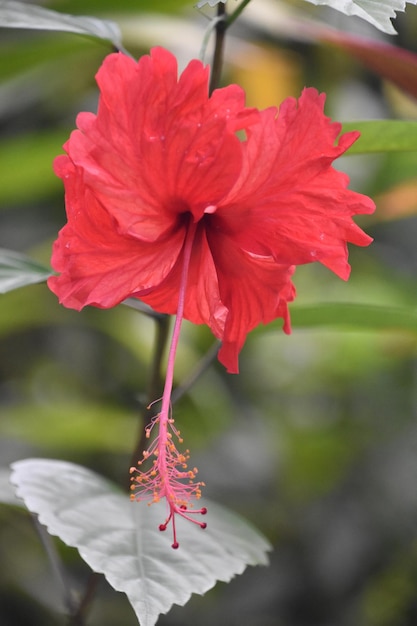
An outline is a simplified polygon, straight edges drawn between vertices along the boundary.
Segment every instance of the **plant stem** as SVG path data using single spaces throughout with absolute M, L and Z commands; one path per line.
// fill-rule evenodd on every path
M 227 15 L 224 1 L 217 4 L 217 16 L 214 28 L 215 32 L 215 46 L 211 70 L 211 76 L 209 92 L 211 96 L 213 91 L 219 87 L 220 83 L 223 62 L 225 35 L 227 30 L 237 19 L 251 0 L 242 0 L 239 6 L 231 13 Z M 207 43 L 206 40 L 203 44 L 201 56 L 204 54 Z M 207 40 L 211 30 L 210 28 L 206 36 Z
M 55 546 L 53 539 L 44 526 L 39 522 L 38 517 L 33 513 L 31 517 L 36 530 L 45 551 L 55 580 L 59 586 L 61 594 L 62 602 L 66 610 L 69 620 L 77 612 L 77 604 L 73 593 L 69 586 L 64 572 L 64 568 Z
M 225 35 L 228 25 L 226 18 L 226 11 L 224 2 L 220 2 L 217 6 L 217 20 L 215 28 L 215 46 L 211 70 L 211 75 L 209 91 L 210 94 L 219 87 L 220 83 L 223 61 Z
M 159 397 L 162 390 L 162 373 L 161 375 L 162 362 L 166 348 L 169 336 L 170 316 L 165 315 L 164 317 L 157 320 L 157 325 L 155 347 L 154 355 L 151 368 L 151 372 L 147 395 L 148 395 L 147 406 L 156 398 Z
M 85 620 L 85 616 L 93 599 L 96 592 L 98 583 L 103 575 L 96 572 L 92 571 L 87 582 L 82 596 L 79 601 L 77 609 L 68 619 L 69 626 L 84 626 Z
M 190 223 L 184 245 L 183 260 L 183 266 L 181 278 L 177 310 L 168 358 L 160 417 L 160 432 L 164 427 L 164 420 L 168 423 L 171 405 L 171 399 L 174 376 L 175 361 L 184 312 L 186 292 L 190 261 L 196 230 L 196 224 Z M 161 447 L 161 456 L 163 456 L 165 447 L 162 442 Z M 168 431 L 168 425 L 165 429 Z M 162 441 L 165 438 L 161 437 Z
M 197 364 L 185 381 L 173 391 L 171 398 L 171 404 L 174 405 L 194 384 L 208 368 L 216 357 L 220 346 L 220 341 L 216 340 Z
M 226 24 L 226 28 L 230 27 L 233 23 L 240 15 L 251 0 L 242 0 L 241 4 L 230 14 L 225 18 Z
M 160 398 L 163 385 L 161 371 L 163 358 L 169 336 L 170 317 L 166 315 L 154 318 L 156 326 L 156 334 L 154 350 L 147 392 L 147 400 L 140 416 L 139 434 L 136 446 L 133 452 L 131 462 L 131 466 L 135 466 L 142 457 L 142 454 L 146 446 L 146 437 L 145 426 L 150 420 L 149 410 L 148 408 L 155 399 Z M 127 486 L 130 491 L 130 479 Z
M 55 579 L 60 587 L 62 600 L 64 606 L 67 614 L 67 622 L 68 626 L 85 626 L 85 616 L 96 591 L 97 585 L 102 575 L 92 571 L 85 587 L 84 593 L 79 600 L 71 588 L 66 577 L 63 564 L 54 544 L 54 540 L 43 525 L 39 521 L 36 515 L 32 514 L 31 516 L 35 527 L 48 559 Z

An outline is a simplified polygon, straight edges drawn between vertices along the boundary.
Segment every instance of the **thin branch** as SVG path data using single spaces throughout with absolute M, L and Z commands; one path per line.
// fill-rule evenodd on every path
M 164 315 L 166 314 L 156 312 L 148 305 L 144 303 L 136 298 L 129 298 L 120 303 L 134 309 L 154 319 L 162 319 L 168 316 Z
M 57 582 L 60 589 L 62 601 L 68 615 L 71 616 L 77 611 L 77 604 L 75 600 L 75 595 L 73 591 L 70 587 L 66 579 L 63 565 L 52 538 L 45 527 L 39 522 L 37 515 L 31 513 L 31 518 L 47 556 L 54 578 Z
M 147 401 L 141 413 L 138 438 L 137 443 L 132 455 L 131 466 L 136 466 L 137 462 L 142 459 L 142 454 L 146 446 L 146 436 L 145 427 L 151 417 L 148 409 L 149 405 L 161 396 L 163 385 L 161 371 L 163 358 L 169 336 L 170 317 L 166 315 L 154 318 L 156 326 L 156 334 L 154 350 L 147 392 Z M 128 483 L 130 489 L 130 476 Z
M 226 20 L 227 28 L 231 26 L 233 23 L 240 15 L 251 0 L 243 0 L 239 6 L 230 14 L 226 17 Z
M 68 626 L 85 626 L 85 622 L 86 614 L 94 597 L 101 575 L 95 572 L 91 572 L 83 594 L 78 601 L 77 594 L 71 588 L 66 576 L 63 564 L 57 550 L 53 539 L 45 527 L 39 521 L 37 515 L 31 513 L 31 518 L 47 556 L 54 578 L 57 582 L 61 592 L 62 602 L 67 614 L 67 622 Z
M 204 63 L 207 49 L 210 38 L 217 25 L 219 21 L 223 21 L 225 16 L 215 16 L 210 22 L 205 32 L 203 37 L 203 41 L 201 46 L 199 55 L 199 59 Z
M 171 402 L 173 406 L 182 396 L 186 394 L 189 390 L 208 368 L 216 357 L 220 346 L 220 341 L 216 340 L 209 349 L 207 353 L 205 354 L 185 381 L 174 390 L 171 397 Z
M 68 621 L 70 626 L 84 626 L 85 617 L 94 598 L 97 588 L 99 582 L 102 577 L 102 575 L 96 572 L 92 571 L 85 587 L 84 592 L 79 601 L 77 609 L 70 617 Z
M 215 26 L 215 46 L 211 70 L 211 75 L 209 91 L 210 94 L 219 87 L 223 64 L 225 34 L 228 26 L 226 19 L 226 9 L 224 3 L 220 2 L 217 6 L 217 20 Z

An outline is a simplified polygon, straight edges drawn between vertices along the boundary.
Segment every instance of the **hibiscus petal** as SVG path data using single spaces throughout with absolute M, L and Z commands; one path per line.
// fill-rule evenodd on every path
M 272 255 L 280 264 L 299 264 L 320 261 L 346 280 L 349 274 L 346 241 L 364 246 L 373 241 L 352 220 L 353 215 L 371 213 L 375 207 L 373 202 L 367 197 L 347 189 L 348 177 L 332 167 L 333 160 L 340 156 L 358 137 L 358 133 L 347 133 L 334 145 L 342 125 L 330 121 L 323 113 L 324 95 L 319 95 L 315 89 L 305 89 L 298 103 L 290 98 L 283 103 L 277 118 L 275 108 L 261 112 L 261 122 L 249 129 L 241 175 L 234 188 L 222 202 L 216 214 L 219 221 L 218 227 L 231 236 L 246 250 L 259 255 Z
M 206 230 L 201 223 L 196 231 L 189 267 L 184 312 L 184 318 L 196 324 L 207 324 L 217 338 L 222 339 L 227 310 L 220 299 L 216 268 L 207 241 Z M 176 264 L 165 280 L 149 293 L 141 293 L 135 295 L 159 312 L 170 314 L 176 314 L 183 262 L 182 254 L 178 259 Z
M 219 359 L 231 373 L 238 373 L 238 356 L 248 333 L 260 323 L 266 324 L 281 316 L 284 321 L 284 331 L 289 333 L 291 329 L 287 303 L 295 299 L 295 289 L 290 279 L 296 267 L 288 265 L 278 265 L 272 257 L 261 257 L 244 251 L 230 238 L 208 228 L 208 240 L 217 272 L 221 300 L 228 312 L 222 337 L 222 345 L 219 355 Z
M 147 241 L 154 241 L 171 229 L 179 213 L 190 210 L 198 220 L 207 206 L 216 205 L 238 178 L 242 157 L 241 145 L 229 120 L 237 116 L 243 105 L 243 92 L 238 86 L 232 86 L 217 93 L 213 104 L 208 98 L 208 68 L 198 61 L 191 61 L 177 82 L 177 66 L 174 56 L 161 48 L 154 48 L 151 57 L 142 57 L 137 64 L 121 53 L 108 56 L 96 76 L 101 92 L 97 116 L 89 113 L 80 114 L 77 119 L 78 131 L 74 131 L 65 147 L 73 162 L 84 169 L 86 183 L 95 190 L 96 197 L 117 220 L 122 229 Z
M 152 288 L 164 279 L 175 263 L 182 247 L 185 232 L 183 228 L 174 229 L 169 236 L 152 243 L 144 242 L 120 232 L 116 221 L 103 207 L 94 194 L 84 183 L 82 170 L 77 169 L 65 155 L 56 160 L 55 166 L 57 173 L 65 180 L 66 194 L 66 205 L 68 222 L 60 232 L 53 249 L 52 267 L 62 275 L 51 277 L 48 282 L 48 287 L 58 296 L 61 303 L 70 308 L 80 309 L 87 305 L 93 305 L 105 308 L 114 306 L 137 291 Z
M 196 324 L 203 323 L 210 327 L 214 335 L 223 342 L 218 357 L 230 373 L 238 373 L 238 356 L 248 333 L 260 323 L 266 324 L 279 317 L 283 318 L 285 332 L 291 332 L 287 303 L 292 301 L 296 295 L 291 279 L 295 267 L 278 265 L 272 257 L 260 257 L 244 252 L 229 239 L 207 225 L 204 229 L 201 225 L 197 232 L 190 261 L 184 313 L 184 318 Z M 176 314 L 183 259 L 180 255 L 176 264 L 164 281 L 148 293 L 135 294 L 143 301 L 161 313 Z M 208 217 L 205 224 L 209 224 L 212 218 Z
M 220 358 L 230 372 L 238 372 L 238 355 L 248 332 L 260 323 L 267 323 L 281 316 L 285 332 L 290 332 L 288 305 L 296 295 L 291 279 L 296 264 L 319 261 L 344 279 L 349 273 L 347 242 L 366 246 L 371 240 L 352 220 L 353 215 L 371 213 L 375 207 L 370 199 L 347 189 L 348 177 L 331 166 L 357 138 L 359 133 L 348 133 L 338 138 L 342 125 L 330 121 L 323 113 L 325 96 L 306 88 L 298 102 L 288 98 L 278 111 L 274 107 L 261 112 L 245 108 L 243 91 L 234 85 L 216 91 L 208 99 L 208 70 L 198 61 L 192 61 L 178 79 L 175 57 L 160 47 L 136 62 L 120 53 L 107 57 L 96 77 L 101 91 L 98 114 L 82 113 L 77 118 L 78 127 L 64 147 L 69 155 L 56 158 L 54 171 L 65 180 L 68 221 L 54 246 L 53 267 L 62 274 L 49 280 L 50 287 L 65 305 L 79 309 L 88 304 L 109 308 L 128 297 L 138 297 L 161 313 L 176 314 L 182 286 L 183 248 L 188 227 L 195 229 L 184 306 L 184 317 L 194 323 L 205 323 L 222 342 Z M 247 139 L 241 143 L 234 133 L 244 129 Z

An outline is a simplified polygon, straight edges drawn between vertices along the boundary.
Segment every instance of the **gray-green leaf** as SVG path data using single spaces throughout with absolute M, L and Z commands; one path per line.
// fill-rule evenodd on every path
M 11 476 L 10 468 L 6 467 L 0 467 L 0 503 L 4 504 L 15 505 L 25 508 L 21 499 L 17 498 L 15 494 L 15 490 L 10 481 L 10 474 Z
M 208 4 L 209 6 L 213 7 L 222 2 L 225 4 L 227 0 L 200 0 L 196 5 L 197 8 L 202 8 L 203 6 Z
M 243 572 L 247 565 L 267 564 L 268 542 L 246 522 L 226 509 L 211 502 L 203 503 L 207 508 L 207 529 L 203 530 L 190 522 L 181 519 L 176 523 L 180 546 L 178 550 L 171 549 L 172 538 L 169 530 L 161 532 L 157 529 L 166 516 L 166 507 L 164 502 L 148 506 L 144 503 L 131 502 L 127 496 L 110 483 L 84 467 L 56 460 L 29 459 L 12 464 L 12 481 L 17 487 L 16 492 L 31 512 L 38 514 L 40 522 L 46 526 L 51 534 L 59 536 L 65 543 L 78 549 L 81 556 L 94 571 L 103 573 L 114 588 L 127 594 L 141 626 L 154 626 L 160 613 L 167 613 L 173 604 L 184 605 L 193 593 L 203 594 L 219 580 L 227 582 L 234 576 Z
M 58 12 L 16 0 L 0 0 L 0 27 L 44 30 L 61 31 L 96 37 L 113 43 L 119 50 L 123 50 L 120 30 L 117 24 L 111 21 L 87 16 L 76 16 Z
M 12 251 L 4 249 L 0 249 L 0 293 L 5 293 L 21 287 L 42 282 L 52 275 L 51 270 L 35 262 L 25 255 Z
M 360 139 L 349 148 L 348 155 L 373 153 L 382 152 L 398 152 L 417 151 L 417 122 L 413 121 L 391 120 L 365 120 L 367 121 L 349 122 L 343 124 L 343 132 L 348 132 L 354 130 L 358 130 L 361 134 Z
M 397 32 L 392 25 L 390 19 L 396 17 L 396 12 L 405 10 L 407 1 L 411 4 L 417 4 L 417 0 L 305 0 L 315 5 L 325 5 L 337 10 L 349 16 L 357 16 L 367 21 L 372 24 L 377 28 L 389 34 L 394 34 Z

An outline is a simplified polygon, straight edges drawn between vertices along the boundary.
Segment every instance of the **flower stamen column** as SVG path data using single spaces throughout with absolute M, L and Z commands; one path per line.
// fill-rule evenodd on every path
M 175 444 L 175 439 L 182 443 L 180 432 L 176 429 L 171 412 L 171 398 L 173 383 L 175 360 L 183 317 L 189 267 L 192 249 L 197 226 L 191 217 L 184 244 L 183 263 L 180 285 L 177 311 L 168 358 L 165 382 L 160 412 L 152 419 L 151 423 L 146 429 L 146 437 L 151 438 L 152 431 L 156 428 L 157 432 L 148 448 L 143 454 L 143 459 L 138 463 L 138 467 L 131 467 L 132 492 L 131 499 L 138 501 L 151 498 L 151 503 L 166 499 L 168 507 L 168 514 L 166 520 L 159 526 L 159 530 L 165 531 L 169 523 L 172 522 L 173 536 L 172 548 L 177 549 L 179 545 L 176 532 L 176 514 L 206 529 L 206 524 L 191 517 L 197 514 L 205 515 L 207 511 L 205 507 L 195 510 L 190 510 L 190 501 L 201 498 L 201 489 L 203 482 L 194 482 L 198 468 L 188 469 L 189 451 L 179 452 Z M 142 471 L 139 466 L 152 457 L 152 466 L 146 471 Z

